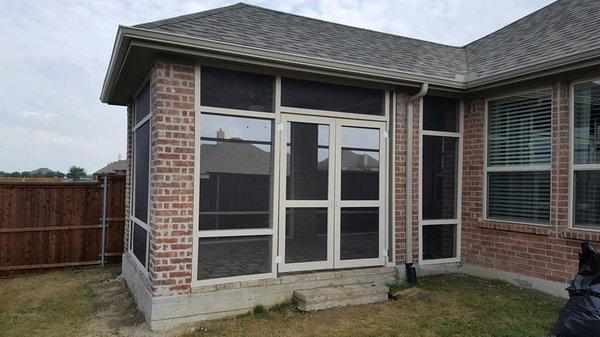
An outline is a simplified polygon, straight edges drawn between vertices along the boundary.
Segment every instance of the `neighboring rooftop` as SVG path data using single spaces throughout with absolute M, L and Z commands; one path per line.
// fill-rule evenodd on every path
M 225 7 L 163 20 L 141 24 L 134 27 L 179 34 L 193 37 L 263 49 L 325 59 L 445 78 L 453 80 L 465 76 L 470 80 L 487 77 L 543 62 L 588 52 L 600 48 L 600 0 L 559 0 L 491 34 L 462 47 L 455 47 L 323 21 L 241 3 Z
M 108 164 L 104 167 L 94 173 L 94 175 L 98 175 L 125 174 L 127 167 L 128 161 L 126 160 L 118 160 Z

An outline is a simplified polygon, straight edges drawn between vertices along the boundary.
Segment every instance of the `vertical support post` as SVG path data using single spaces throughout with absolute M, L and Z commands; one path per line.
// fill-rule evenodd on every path
M 107 198 L 107 187 L 108 189 L 107 175 L 104 175 L 103 180 L 103 195 L 102 214 L 101 225 L 102 229 L 101 238 L 101 266 L 104 266 L 105 262 L 105 255 L 106 233 L 106 220 Z

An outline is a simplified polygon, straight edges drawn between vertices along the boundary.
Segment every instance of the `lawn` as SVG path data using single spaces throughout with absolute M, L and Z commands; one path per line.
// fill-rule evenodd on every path
M 289 302 L 272 308 L 256 308 L 255 313 L 233 319 L 201 323 L 155 334 L 147 330 L 142 317 L 135 309 L 122 281 L 113 281 L 119 270 L 114 267 L 108 269 L 92 268 L 51 272 L 44 274 L 0 280 L 0 329 L 2 336 L 10 337 L 40 335 L 48 336 L 156 336 L 206 337 L 217 336 L 386 336 L 548 336 L 564 301 L 533 291 L 521 289 L 502 282 L 485 280 L 463 275 L 449 275 L 421 278 L 418 288 L 422 296 L 408 296 L 399 300 L 376 304 L 342 308 L 315 313 L 297 312 Z

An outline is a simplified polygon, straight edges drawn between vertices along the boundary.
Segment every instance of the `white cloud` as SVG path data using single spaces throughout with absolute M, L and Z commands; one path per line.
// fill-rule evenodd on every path
M 81 165 L 92 172 L 126 152 L 125 108 L 108 106 L 100 103 L 98 99 L 118 24 L 130 25 L 227 5 L 233 2 L 218 0 L 199 1 L 187 0 L 148 0 L 144 1 L 114 0 L 83 1 L 71 0 L 39 1 L 35 0 L 0 0 L 0 96 L 2 100 L 0 107 L 0 171 L 29 170 L 42 166 L 63 170 L 74 164 Z M 551 2 L 547 0 L 522 1 L 518 0 L 424 0 L 420 1 L 406 0 L 363 1 L 353 0 L 257 0 L 252 2 L 258 5 L 335 22 L 449 44 L 462 45 L 491 32 Z

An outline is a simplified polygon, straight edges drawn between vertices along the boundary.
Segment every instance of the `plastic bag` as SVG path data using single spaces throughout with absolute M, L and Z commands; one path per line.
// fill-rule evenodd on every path
M 587 242 L 582 245 L 582 253 L 579 254 L 579 271 L 567 289 L 569 295 L 569 299 L 563 308 L 553 331 L 559 337 L 600 337 L 600 254 Z

